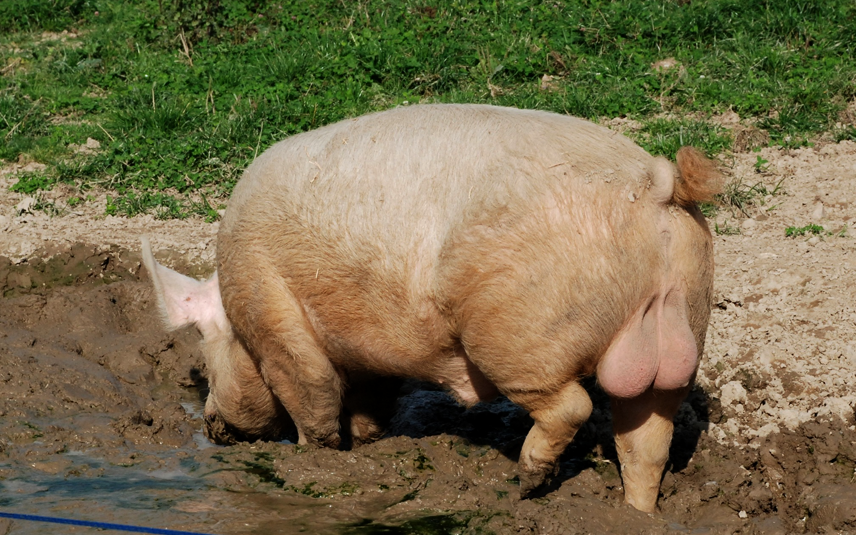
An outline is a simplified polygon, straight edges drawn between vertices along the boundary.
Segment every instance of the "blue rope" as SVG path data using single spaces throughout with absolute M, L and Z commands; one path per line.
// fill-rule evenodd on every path
M 210 535 L 205 533 L 172 530 L 168 529 L 142 527 L 129 525 L 77 520 L 55 517 L 0 512 L 0 518 L 8 518 L 12 519 L 54 523 L 89 527 L 129 532 L 146 533 L 160 535 Z

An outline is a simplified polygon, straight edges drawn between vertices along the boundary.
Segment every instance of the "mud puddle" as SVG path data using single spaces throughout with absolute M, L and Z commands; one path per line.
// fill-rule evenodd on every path
M 663 481 L 659 514 L 647 515 L 623 505 L 606 399 L 593 382 L 587 384 L 596 408 L 563 458 L 559 475 L 538 498 L 519 501 L 515 461 L 531 421 L 526 414 L 503 398 L 465 411 L 441 391 L 420 383 L 406 383 L 388 438 L 352 451 L 335 451 L 275 442 L 214 447 L 200 434 L 206 372 L 193 330 L 165 333 L 159 325 L 150 288 L 134 251 L 77 245 L 40 260 L 0 262 L 5 297 L 0 298 L 0 511 L 219 534 L 342 533 L 348 534 L 521 533 L 817 533 L 856 531 L 856 425 L 830 414 L 764 435 L 724 436 L 729 421 L 744 422 L 715 386 L 697 387 L 681 408 L 669 467 Z M 55 533 L 95 533 L 95 529 L 0 519 L 0 534 Z M 734 378 L 745 392 L 744 406 L 766 403 L 763 375 L 747 373 Z

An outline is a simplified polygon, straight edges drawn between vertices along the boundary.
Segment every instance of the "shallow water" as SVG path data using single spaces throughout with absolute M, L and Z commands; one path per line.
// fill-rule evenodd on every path
M 196 467 L 191 459 L 186 459 L 176 468 L 147 471 L 119 466 L 100 458 L 91 456 L 83 452 L 69 452 L 63 456 L 64 473 L 50 474 L 30 467 L 4 463 L 0 467 L 5 473 L 14 472 L 13 476 L 1 481 L 2 495 L 0 506 L 6 512 L 70 518 L 81 520 L 132 524 L 152 527 L 173 528 L 191 523 L 198 525 L 205 520 L 197 514 L 182 513 L 182 503 L 203 499 L 208 487 L 204 479 L 193 473 Z M 18 521 L 12 533 L 44 533 L 51 529 L 61 532 L 69 528 L 51 527 L 43 523 Z

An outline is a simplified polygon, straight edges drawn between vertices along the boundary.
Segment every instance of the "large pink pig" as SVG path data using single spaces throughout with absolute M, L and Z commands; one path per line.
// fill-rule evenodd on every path
M 593 407 L 579 379 L 593 373 L 612 400 L 614 428 L 627 502 L 644 511 L 653 511 L 673 431 L 672 418 L 690 388 L 704 344 L 713 279 L 712 239 L 696 203 L 716 193 L 720 179 L 712 163 L 690 147 L 678 152 L 678 165 L 651 156 L 620 134 L 583 120 L 547 112 L 476 105 L 419 105 L 353 118 L 284 140 L 257 157 L 236 187 L 220 227 L 217 246 L 218 274 L 201 283 L 156 264 L 146 241 L 143 252 L 169 326 L 196 324 L 203 336 L 211 389 L 205 410 L 210 436 L 223 441 L 228 430 L 245 439 L 275 437 L 293 418 L 301 442 L 336 447 L 340 442 L 340 417 L 345 414 L 355 444 L 379 438 L 398 389 L 377 387 L 386 378 L 411 377 L 443 384 L 462 404 L 471 405 L 501 393 L 528 411 L 534 422 L 520 453 L 519 472 L 523 496 L 543 483 Z

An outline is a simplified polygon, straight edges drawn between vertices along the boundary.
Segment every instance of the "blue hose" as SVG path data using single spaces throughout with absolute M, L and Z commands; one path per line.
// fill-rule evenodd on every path
M 120 524 L 78 520 L 55 517 L 0 512 L 0 518 L 6 518 L 18 520 L 22 520 L 91 527 L 95 528 L 128 532 L 145 533 L 161 535 L 211 535 L 203 533 L 144 527 Z

